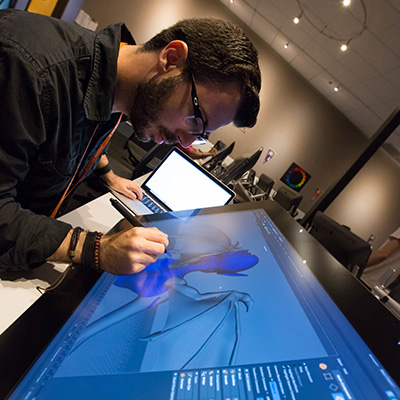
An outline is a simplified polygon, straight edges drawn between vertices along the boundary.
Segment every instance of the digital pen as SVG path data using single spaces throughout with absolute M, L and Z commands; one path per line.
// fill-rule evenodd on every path
M 114 199 L 110 199 L 111 204 L 132 226 L 137 227 L 144 227 L 144 225 L 135 217 L 133 213 L 129 211 L 126 207 L 116 200 Z

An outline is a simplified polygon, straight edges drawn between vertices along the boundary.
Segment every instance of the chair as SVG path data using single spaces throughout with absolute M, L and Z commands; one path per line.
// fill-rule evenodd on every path
M 240 203 L 249 202 L 253 201 L 252 197 L 250 193 L 243 184 L 243 183 L 239 181 L 235 184 L 234 189 L 235 194 L 234 203 Z
M 379 279 L 378 284 L 370 289 L 373 295 L 384 303 L 387 308 L 400 319 L 400 276 L 399 272 L 398 267 L 388 267 L 387 269 Z
M 248 189 L 253 196 L 268 198 L 275 182 L 275 180 L 263 173 L 262 173 L 259 178 L 256 184 L 254 185 Z
M 234 190 L 236 194 L 235 200 L 236 202 L 259 201 L 267 199 L 275 182 L 275 180 L 269 177 L 263 173 L 255 184 L 249 185 L 244 181 L 240 181 L 236 183 Z
M 284 187 L 280 187 L 273 198 L 273 200 L 279 204 L 294 218 L 297 214 L 297 209 L 299 205 L 302 200 L 303 196 L 298 194 L 297 192 L 289 188 Z
M 204 168 L 212 173 L 215 170 L 220 166 L 221 166 L 226 157 L 231 154 L 235 145 L 235 142 L 232 142 L 229 146 L 222 150 L 208 161 L 203 164 L 203 168 Z
M 134 166 L 138 164 L 141 159 L 157 144 L 153 141 L 147 142 L 143 142 L 138 139 L 133 131 L 132 125 L 130 121 L 121 122 L 117 129 L 116 133 L 121 134 L 122 137 L 126 138 L 123 147 L 123 149 L 127 151 L 127 158 L 130 164 Z
M 392 286 L 390 290 L 391 290 L 391 297 L 396 301 L 399 303 L 400 303 L 400 281 L 397 281 L 396 284 L 392 284 L 391 286 Z
M 218 139 L 216 143 L 214 144 L 213 148 L 215 148 L 218 152 L 223 150 L 227 147 L 225 143 Z
M 142 142 L 138 140 L 135 136 L 128 138 L 124 147 L 127 151 L 129 160 L 132 165 L 135 166 L 139 163 L 142 158 L 145 157 L 148 152 L 158 144 L 154 142 Z
M 356 277 L 360 278 L 372 250 L 370 244 L 355 234 L 347 227 L 338 223 L 324 214 L 319 210 L 315 215 L 310 230 L 310 234 L 316 238 L 338 261 L 353 273 Z
M 257 172 L 253 169 L 250 169 L 247 173 L 243 174 L 242 178 L 240 181 L 246 189 L 255 185 L 256 173 Z
M 133 180 L 153 170 L 157 167 L 167 154 L 174 145 L 171 145 L 163 143 L 161 144 L 157 144 L 151 148 L 151 150 L 147 152 L 137 164 L 134 169 L 131 178 Z
M 245 158 L 239 158 L 235 160 L 224 169 L 221 173 L 215 176 L 227 185 L 234 185 L 243 175 L 245 173 L 251 169 L 256 163 L 260 157 L 263 150 L 262 146 L 261 148 L 254 153 L 254 154 L 249 157 Z

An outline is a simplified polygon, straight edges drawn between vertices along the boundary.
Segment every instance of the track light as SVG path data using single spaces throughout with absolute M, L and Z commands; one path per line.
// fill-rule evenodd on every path
M 357 18 L 361 23 L 361 28 L 350 36 L 345 37 L 334 34 L 331 29 L 328 29 L 328 24 L 324 23 L 322 19 L 318 18 L 312 13 L 307 11 L 307 9 L 303 9 L 302 4 L 302 0 L 296 0 L 299 8 L 300 14 L 293 19 L 294 24 L 298 24 L 303 16 L 304 17 L 308 25 L 314 28 L 318 33 L 328 38 L 338 42 L 338 46 L 342 52 L 348 51 L 349 45 L 352 40 L 359 37 L 367 28 L 367 9 L 365 4 L 366 0 L 359 0 L 361 6 L 357 12 Z M 346 15 L 350 10 L 343 10 L 343 7 L 348 7 L 352 4 L 351 0 L 339 0 L 340 11 L 345 11 Z M 353 13 L 356 10 L 351 10 Z
M 346 43 L 342 43 L 342 44 L 340 48 L 342 52 L 347 51 L 348 48 L 351 41 L 351 39 L 349 39 Z
M 298 24 L 303 14 L 303 12 L 301 12 L 298 16 L 293 19 L 293 22 L 296 24 Z

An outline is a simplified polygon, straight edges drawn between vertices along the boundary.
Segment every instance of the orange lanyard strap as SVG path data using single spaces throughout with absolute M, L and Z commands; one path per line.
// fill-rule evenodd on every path
M 93 155 L 90 159 L 88 163 L 80 175 L 77 181 L 71 189 L 71 186 L 78 172 L 83 160 L 85 157 L 89 147 L 99 126 L 98 123 L 94 130 L 89 141 L 81 158 L 73 176 L 55 208 L 51 214 L 51 218 L 54 218 L 58 211 L 62 203 L 65 199 L 76 187 L 84 178 L 89 171 L 102 153 L 119 125 L 123 114 L 121 113 L 115 126 L 110 132 Z

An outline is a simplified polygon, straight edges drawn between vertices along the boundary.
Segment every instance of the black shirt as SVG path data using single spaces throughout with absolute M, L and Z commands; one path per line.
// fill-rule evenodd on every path
M 81 169 L 115 124 L 120 115 L 112 114 L 117 72 L 117 58 L 121 41 L 135 44 L 132 37 L 124 24 L 114 24 L 96 34 L 77 25 L 36 14 L 14 10 L 2 10 L 0 14 L 0 271 L 26 269 L 39 265 L 57 249 L 70 229 L 70 225 L 45 216 L 51 214 L 75 171 L 86 146 L 98 123 L 99 127 Z

